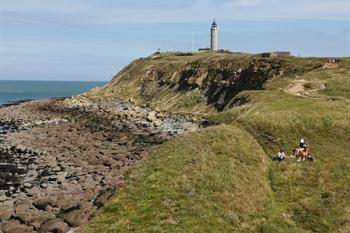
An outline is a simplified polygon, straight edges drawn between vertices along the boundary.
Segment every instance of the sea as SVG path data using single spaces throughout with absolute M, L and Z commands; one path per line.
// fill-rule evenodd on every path
M 0 105 L 13 102 L 30 99 L 31 100 L 46 99 L 56 97 L 64 97 L 81 94 L 95 87 L 103 86 L 107 82 L 96 82 L 74 81 L 14 81 L 0 80 Z

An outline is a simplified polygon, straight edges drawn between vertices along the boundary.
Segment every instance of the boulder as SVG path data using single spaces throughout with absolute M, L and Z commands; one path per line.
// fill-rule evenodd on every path
M 57 201 L 57 197 L 48 196 L 50 197 L 45 197 L 37 199 L 33 202 L 34 206 L 38 209 L 40 210 L 44 210 L 49 206 L 53 206 Z
M 103 192 L 95 199 L 94 204 L 99 208 L 105 205 L 109 199 L 114 193 L 114 191 L 112 190 L 107 190 Z
M 42 195 L 42 191 L 41 189 L 37 187 L 32 187 L 34 188 L 28 189 L 26 191 L 27 196 L 37 198 L 35 197 L 40 197 Z
M 0 222 L 7 220 L 9 220 L 14 211 L 13 205 L 14 204 L 10 201 L 2 203 L 1 202 L 0 215 Z
M 38 232 L 39 233 L 46 233 L 50 232 L 61 233 L 65 233 L 70 229 L 68 225 L 64 220 L 57 218 L 53 219 L 52 219 L 44 223 L 40 228 Z
M 22 225 L 19 221 L 15 220 L 12 220 L 8 221 L 0 223 L 0 232 L 7 233 L 30 233 L 34 230 L 30 227 L 25 225 Z
M 151 122 L 157 121 L 156 113 L 157 114 L 155 111 L 150 111 L 152 112 L 149 112 L 147 116 L 147 120 Z
M 160 120 L 157 120 L 153 121 L 153 123 L 154 127 L 158 127 L 162 125 L 162 121 Z
M 69 210 L 67 209 L 77 208 L 75 207 L 79 206 L 79 201 L 72 199 L 74 198 L 72 194 L 66 194 L 58 196 L 57 205 L 57 206 L 63 210 Z
M 66 221 L 69 225 L 74 227 L 78 227 L 87 222 L 93 211 L 96 210 L 96 206 L 95 208 L 91 203 L 84 203 L 79 207 L 81 208 L 61 214 L 58 216 L 60 217 Z
M 20 144 L 16 146 L 17 151 L 21 153 L 25 153 L 27 150 L 26 146 L 25 146 L 21 144 Z
M 29 223 L 30 225 L 34 227 L 35 230 L 39 230 L 41 226 L 42 226 L 44 222 L 46 222 L 51 219 L 55 218 L 55 215 L 53 214 L 49 214 L 46 212 L 41 212 L 41 214 L 33 217 L 32 218 Z
M 33 206 L 31 201 L 29 200 L 21 200 L 17 202 L 14 205 L 15 209 L 15 213 L 18 214 L 26 213 L 31 209 L 32 209 Z
M 30 201 L 26 200 L 21 202 L 15 204 L 15 212 L 12 216 L 17 219 L 21 221 L 21 222 L 35 227 L 35 229 L 38 229 L 43 222 L 54 217 L 55 216 L 44 211 L 41 211 L 34 207 Z

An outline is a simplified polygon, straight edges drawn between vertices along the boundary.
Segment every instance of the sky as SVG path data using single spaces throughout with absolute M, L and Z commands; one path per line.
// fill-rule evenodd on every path
M 215 17 L 219 27 L 219 47 L 233 51 L 257 53 L 266 51 L 287 50 L 298 56 L 350 56 L 350 0 L 203 0 L 34 0 L 0 0 L 0 80 L 64 80 L 107 81 L 131 61 L 140 57 L 145 57 L 155 52 L 158 48 L 162 51 L 189 51 L 203 47 L 208 47 L 210 42 L 210 23 Z

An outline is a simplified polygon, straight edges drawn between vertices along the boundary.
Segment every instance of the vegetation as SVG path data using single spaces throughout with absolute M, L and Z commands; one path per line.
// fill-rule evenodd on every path
M 202 112 L 196 106 L 206 106 L 206 99 L 194 97 L 194 105 L 189 104 L 186 111 L 194 110 L 217 124 L 216 126 L 180 136 L 174 140 L 153 149 L 144 161 L 128 174 L 128 182 L 81 232 L 267 232 L 350 232 L 350 132 L 350 61 L 345 59 L 330 68 L 325 67 L 326 59 L 315 59 L 289 58 L 284 60 L 282 65 L 285 72 L 266 81 L 263 90 L 245 90 L 232 98 L 237 99 L 244 97 L 245 103 L 240 106 L 226 108 L 219 113 L 208 106 Z M 298 162 L 288 156 L 285 162 L 273 162 L 272 158 L 281 147 L 289 153 L 296 147 L 301 136 L 311 143 L 311 152 L 317 158 L 315 162 L 306 161 Z M 192 92 L 176 94 L 182 98 Z M 302 84 L 298 92 L 293 86 Z
M 241 229 L 240 223 L 247 221 L 259 223 L 257 215 L 265 206 L 271 192 L 267 180 L 268 175 L 267 162 L 264 153 L 258 143 L 245 132 L 234 126 L 221 125 L 221 126 L 180 137 L 173 141 L 153 150 L 151 156 L 137 169 L 130 176 L 129 185 L 125 186 L 103 211 L 101 218 L 97 217 L 96 222 L 87 232 L 113 232 L 117 231 L 124 232 L 130 231 L 139 232 L 212 232 L 214 225 L 217 232 L 230 231 Z M 121 217 L 116 219 L 116 215 Z M 246 226 L 248 229 L 252 226 Z

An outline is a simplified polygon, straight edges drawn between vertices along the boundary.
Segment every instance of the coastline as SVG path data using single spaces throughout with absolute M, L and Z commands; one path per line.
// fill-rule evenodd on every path
M 12 101 L 0 102 L 0 108 L 13 106 L 18 105 L 22 103 L 29 102 L 29 101 L 33 101 L 35 99 L 25 99 L 21 100 L 16 100 Z
M 169 140 L 179 134 L 198 129 L 199 124 L 190 116 L 179 114 L 172 115 L 167 113 L 155 111 L 146 106 L 135 106 L 127 102 L 118 101 L 100 102 L 94 102 L 87 98 L 81 96 L 69 98 L 58 98 L 34 101 L 30 100 L 24 100 L 0 107 L 0 119 L 2 131 L 0 135 L 0 220 L 0 231 L 7 232 L 20 229 L 24 232 L 47 232 L 56 230 L 62 232 L 75 229 L 87 222 L 93 212 L 104 205 L 108 200 L 124 183 L 124 174 L 136 164 L 140 162 L 150 149 Z
M 24 99 L 9 101 L 4 102 L 0 102 L 0 108 L 5 108 L 7 107 L 19 105 L 27 102 L 34 101 L 43 101 L 48 100 L 46 101 L 53 100 L 63 100 L 70 97 L 66 96 L 68 97 L 54 97 L 39 99 Z

